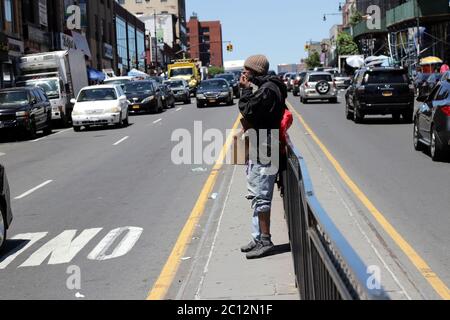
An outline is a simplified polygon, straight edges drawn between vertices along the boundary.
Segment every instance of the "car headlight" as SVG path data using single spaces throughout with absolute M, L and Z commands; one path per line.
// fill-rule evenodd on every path
M 226 97 L 229 96 L 229 93 L 227 92 L 223 92 L 219 95 L 222 97 Z
M 142 99 L 142 103 L 146 103 L 151 102 L 154 98 L 153 94 L 152 96 L 150 96 L 146 98 L 143 100 Z
M 73 109 L 72 114 L 74 116 L 79 116 L 83 114 L 82 112 L 76 109 Z
M 197 98 L 200 99 L 205 99 L 205 96 L 202 94 L 197 94 Z
M 29 117 L 29 112 L 25 111 L 19 111 L 21 112 L 16 112 L 16 117 Z
M 114 107 L 110 109 L 105 111 L 107 112 L 105 113 L 119 113 L 121 112 L 121 108 L 119 107 Z

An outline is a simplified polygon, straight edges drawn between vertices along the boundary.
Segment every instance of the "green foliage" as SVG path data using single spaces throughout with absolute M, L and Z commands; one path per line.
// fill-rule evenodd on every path
M 210 66 L 212 67 L 209 67 L 208 72 L 209 76 L 212 77 L 213 77 L 218 74 L 224 73 L 224 68 L 214 66 Z
M 353 27 L 354 26 L 359 23 L 363 21 L 363 16 L 359 11 L 355 11 L 350 18 L 350 23 Z
M 318 52 L 317 51 L 313 51 L 307 59 L 305 59 L 305 63 L 307 64 L 308 68 L 312 69 L 318 67 L 319 67 L 322 65 L 320 60 L 320 56 Z
M 351 35 L 348 34 L 344 32 L 343 32 L 338 35 L 337 40 L 337 50 L 339 55 L 351 55 L 358 54 L 359 50 L 357 45 L 354 41 Z

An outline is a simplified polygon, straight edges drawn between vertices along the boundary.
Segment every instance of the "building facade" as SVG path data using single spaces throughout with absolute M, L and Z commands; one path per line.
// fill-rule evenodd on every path
M 148 63 L 146 58 L 147 56 L 147 38 L 145 24 L 133 14 L 127 10 L 118 3 L 114 1 L 115 35 L 117 43 L 115 50 L 117 57 L 116 74 L 121 75 L 125 75 L 132 69 L 137 69 L 146 73 Z
M 150 17 L 154 15 L 170 15 L 174 17 L 175 28 L 174 29 L 174 49 L 176 52 L 181 51 L 181 53 L 186 51 L 187 47 L 187 34 L 186 5 L 185 0 L 153 0 L 149 1 L 145 0 L 117 0 L 117 2 L 129 11 L 139 17 L 142 16 Z M 154 38 L 153 31 L 149 30 Z M 172 44 L 166 44 L 170 46 Z
M 22 1 L 18 0 L 1 0 L 0 3 L 0 79 L 0 87 L 12 87 L 18 74 L 18 65 L 20 57 L 23 55 L 24 51 L 23 33 L 22 24 Z
M 212 66 L 223 67 L 223 51 L 222 28 L 220 21 L 199 21 L 197 16 L 192 16 L 188 23 L 188 49 L 190 57 L 198 59 L 201 61 L 203 66 Z

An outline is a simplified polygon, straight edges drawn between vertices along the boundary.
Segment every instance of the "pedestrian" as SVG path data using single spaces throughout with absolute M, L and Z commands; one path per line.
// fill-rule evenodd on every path
M 253 228 L 252 241 L 240 250 L 246 254 L 247 259 L 252 259 L 264 257 L 273 250 L 274 246 L 271 238 L 270 225 L 271 211 L 274 188 L 279 170 L 274 170 L 274 160 L 268 164 L 266 160 L 262 161 L 263 154 L 271 158 L 271 137 L 276 136 L 274 130 L 279 130 L 286 107 L 287 89 L 285 85 L 278 77 L 268 75 L 269 69 L 269 60 L 263 55 L 254 55 L 245 60 L 244 71 L 240 79 L 240 85 L 243 90 L 239 103 L 239 109 L 243 118 L 242 122 L 244 131 L 255 129 L 258 141 L 256 147 L 257 161 L 249 160 L 247 168 L 247 179 L 249 195 L 247 197 L 252 203 L 253 217 L 252 222 Z M 264 146 L 269 150 L 260 150 L 260 146 Z
M 447 62 L 448 61 L 444 61 L 444 63 L 441 67 L 440 69 L 440 73 L 443 74 L 448 71 L 450 70 L 450 68 Z

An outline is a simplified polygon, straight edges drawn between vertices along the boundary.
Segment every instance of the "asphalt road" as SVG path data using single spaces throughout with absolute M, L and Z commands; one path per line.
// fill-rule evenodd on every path
M 75 299 L 78 293 L 87 299 L 145 299 L 159 274 L 183 226 L 188 218 L 211 168 L 204 165 L 185 165 L 177 166 L 172 163 L 171 152 L 176 143 L 171 141 L 171 136 L 175 129 L 184 128 L 193 133 L 194 121 L 202 121 L 204 129 L 215 128 L 224 131 L 231 128 L 238 114 L 237 106 L 198 109 L 192 104 L 178 106 L 161 114 L 131 116 L 130 127 L 119 129 L 112 128 L 84 131 L 78 134 L 70 130 L 58 130 L 52 135 L 33 141 L 14 142 L 3 139 L 0 143 L 0 160 L 6 167 L 11 189 L 14 216 L 13 226 L 9 231 L 7 247 L 0 257 L 0 299 Z
M 290 96 L 289 101 L 299 113 L 348 174 L 395 228 L 419 254 L 446 285 L 450 287 L 450 199 L 449 195 L 450 185 L 450 162 L 433 163 L 428 153 L 416 152 L 413 147 L 412 139 L 413 125 L 394 123 L 390 116 L 370 117 L 361 125 L 345 119 L 344 93 L 341 93 L 340 103 L 332 104 L 324 102 L 313 102 L 309 104 L 300 104 L 299 99 Z M 404 270 L 426 298 L 439 298 L 431 287 L 412 265 L 406 257 L 392 241 L 386 237 L 386 243 L 404 266 Z

